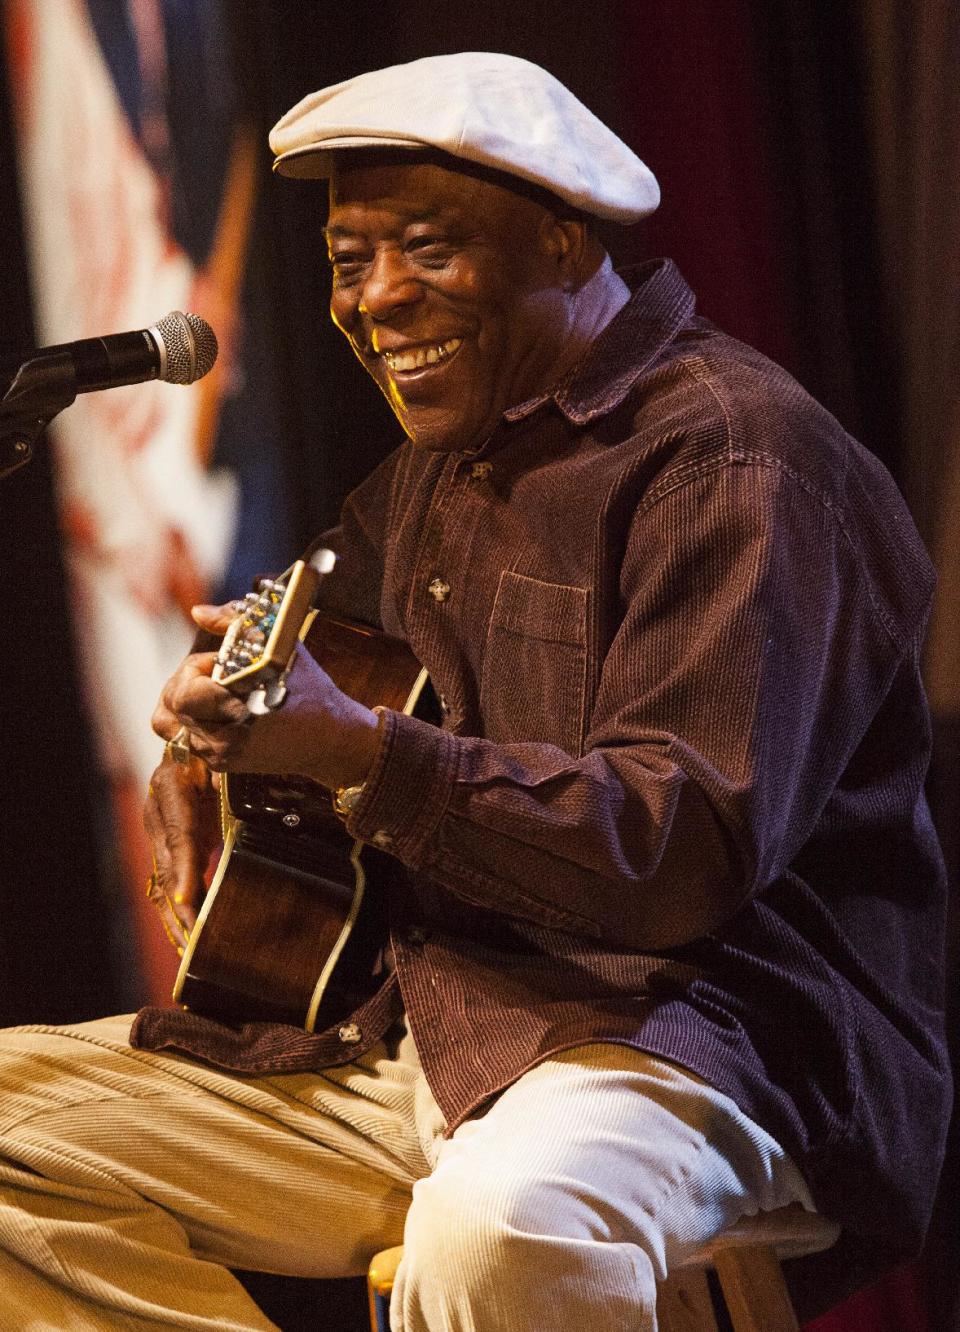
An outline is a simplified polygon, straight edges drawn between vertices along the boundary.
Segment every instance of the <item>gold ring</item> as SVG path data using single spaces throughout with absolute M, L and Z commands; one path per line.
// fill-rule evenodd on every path
M 189 730 L 183 725 L 175 736 L 166 743 L 164 752 L 166 757 L 179 764 L 189 764 L 192 754 Z

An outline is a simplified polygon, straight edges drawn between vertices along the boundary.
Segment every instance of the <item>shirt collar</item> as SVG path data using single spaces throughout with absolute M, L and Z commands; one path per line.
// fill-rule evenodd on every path
M 551 400 L 572 423 L 582 425 L 610 412 L 622 402 L 639 376 L 648 369 L 692 316 L 695 305 L 695 296 L 671 260 L 665 259 L 639 265 L 620 273 L 631 288 L 633 294 L 580 361 L 551 392 L 530 399 L 504 412 L 504 418 L 511 422 L 523 419 Z

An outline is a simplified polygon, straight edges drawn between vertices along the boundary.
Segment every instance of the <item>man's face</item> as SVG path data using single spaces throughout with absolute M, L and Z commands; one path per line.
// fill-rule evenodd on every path
M 397 164 L 372 157 L 367 161 L 355 159 L 333 177 L 327 235 L 333 274 L 331 315 L 388 399 L 407 435 L 419 446 L 442 451 L 472 449 L 484 444 L 505 409 L 553 386 L 566 330 L 566 300 L 558 274 L 555 219 L 538 204 L 488 181 L 420 160 Z

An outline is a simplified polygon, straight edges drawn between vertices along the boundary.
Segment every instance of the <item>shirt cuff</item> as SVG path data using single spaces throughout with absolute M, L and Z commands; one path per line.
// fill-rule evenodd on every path
M 456 737 L 414 717 L 383 708 L 377 750 L 362 793 L 346 822 L 350 835 L 395 855 L 412 869 L 420 868 L 432 837 L 446 809 L 459 769 L 460 745 Z

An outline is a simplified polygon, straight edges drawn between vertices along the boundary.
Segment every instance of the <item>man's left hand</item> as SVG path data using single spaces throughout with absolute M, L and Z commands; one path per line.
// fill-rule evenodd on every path
M 188 655 L 165 686 L 153 717 L 153 728 L 164 740 L 170 740 L 184 727 L 188 730 L 191 749 L 213 770 L 301 774 L 332 788 L 361 783 L 368 773 L 376 748 L 377 715 L 344 693 L 299 643 L 286 680 L 287 691 L 282 707 L 263 716 L 250 717 L 244 702 L 210 677 L 217 657 L 213 652 Z M 230 608 L 204 608 L 196 610 L 193 617 L 203 628 L 223 632 Z

